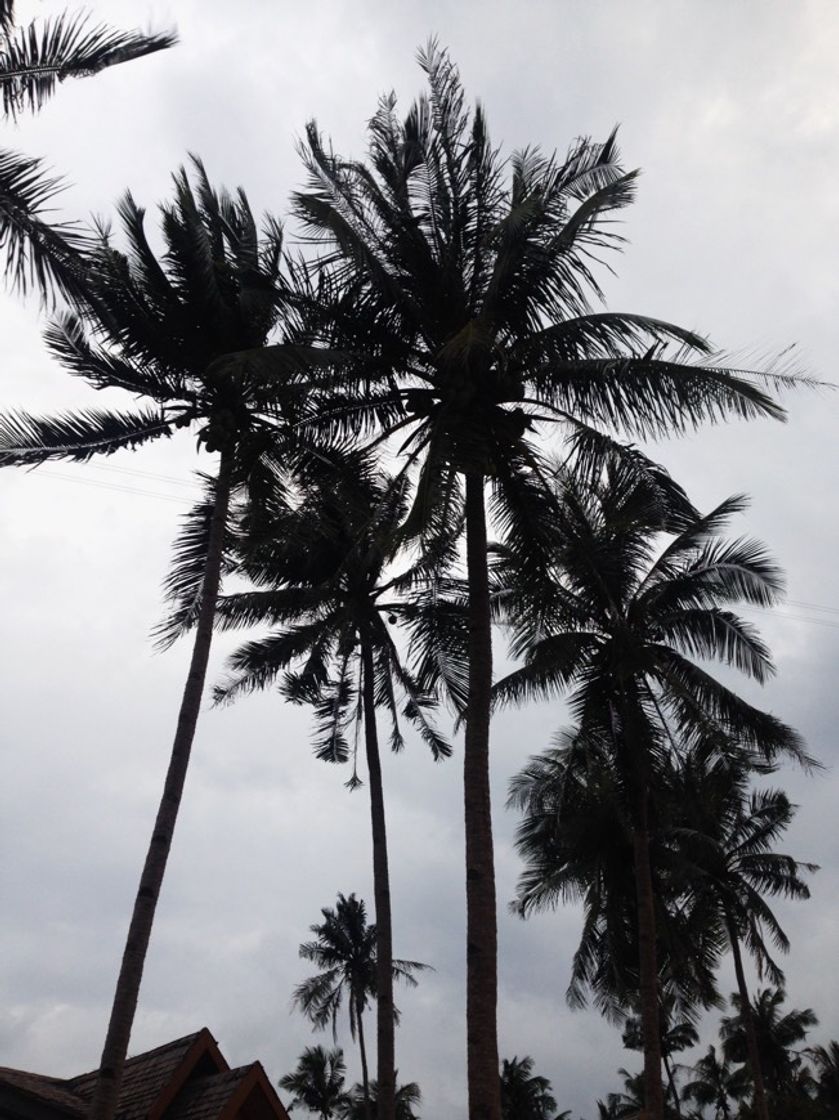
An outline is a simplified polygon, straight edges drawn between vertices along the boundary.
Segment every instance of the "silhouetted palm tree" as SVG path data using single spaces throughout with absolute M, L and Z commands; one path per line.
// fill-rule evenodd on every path
M 567 997 L 571 1007 L 583 1007 L 589 990 L 598 1009 L 612 1021 L 621 1022 L 626 1012 L 637 1007 L 639 978 L 638 924 L 631 822 L 607 739 L 568 731 L 557 737 L 557 746 L 532 758 L 511 782 L 509 804 L 523 811 L 515 842 L 524 863 L 512 909 L 525 918 L 534 910 L 552 909 L 566 901 L 583 903 L 583 933 L 574 955 Z M 718 938 L 701 911 L 674 891 L 673 852 L 659 828 L 652 843 L 659 980 L 671 1016 L 717 1003 L 714 974 L 719 952 Z
M 700 1039 L 695 1023 L 695 1013 L 689 1018 L 677 1005 L 677 1000 L 671 992 L 660 997 L 659 1015 L 660 1021 L 660 1042 L 662 1058 L 674 1111 L 677 1116 L 681 1116 L 680 1100 L 672 1062 L 672 1056 L 696 1045 Z M 623 1046 L 630 1050 L 643 1051 L 643 1033 L 641 1019 L 635 1015 L 629 1015 L 625 1021 L 622 1036 Z
M 632 439 L 682 430 L 726 416 L 781 415 L 778 407 L 752 377 L 727 370 L 697 334 L 643 316 L 590 312 L 589 297 L 600 293 L 591 270 L 592 257 L 620 241 L 608 226 L 614 212 L 632 200 L 636 173 L 623 171 L 613 135 L 602 145 L 580 139 L 563 160 L 526 147 L 505 162 L 490 141 L 482 108 L 468 112 L 457 68 L 433 41 L 419 56 L 430 87 L 400 121 L 394 97 L 384 98 L 369 125 L 369 160 L 342 159 L 323 143 L 315 123 L 309 126 L 303 154 L 311 181 L 296 197 L 296 211 L 325 252 L 320 263 L 330 269 L 318 292 L 325 300 L 322 337 L 348 358 L 323 419 L 360 432 L 376 423 L 383 435 L 402 433 L 405 470 L 421 464 L 411 528 L 420 536 L 429 511 L 457 507 L 464 499 L 470 610 L 470 685 L 465 737 L 464 788 L 466 834 L 468 1082 L 471 1120 L 499 1120 L 497 1029 L 497 931 L 489 777 L 489 734 L 492 657 L 487 555 L 486 485 L 492 488 L 493 515 L 516 535 L 522 558 L 537 572 L 544 557 L 540 521 L 546 505 L 541 454 L 530 434 L 535 425 L 557 422 L 572 435 L 578 456 L 586 460 L 612 442 L 603 431 L 617 429 Z
M 739 1101 L 745 1096 L 748 1090 L 748 1078 L 743 1068 L 733 1068 L 727 1059 L 711 1045 L 704 1056 L 691 1068 L 692 1079 L 683 1086 L 683 1099 L 694 1102 L 703 1108 L 709 1107 L 714 1109 L 713 1120 L 731 1120 L 731 1103 Z
M 533 1073 L 534 1061 L 529 1055 L 520 1059 L 516 1058 L 503 1060 L 501 1068 L 501 1092 L 502 1114 L 504 1120 L 559 1120 L 568 1116 L 567 1112 L 557 1116 L 556 1111 L 557 1107 L 555 1099 L 551 1093 L 551 1084 L 548 1079 Z
M 174 32 L 144 34 L 138 31 L 123 32 L 90 22 L 88 13 L 67 13 L 17 26 L 14 0 L 0 0 L 0 87 L 3 118 L 14 120 L 23 111 L 37 112 L 61 82 L 69 78 L 91 76 L 108 67 L 170 47 L 177 41 Z M 7 278 L 23 291 L 31 283 L 45 296 L 56 287 L 76 299 L 84 289 L 84 272 L 79 257 L 87 242 L 76 225 L 49 222 L 48 207 L 62 184 L 47 172 L 42 161 L 5 148 L 0 151 L 0 242 L 5 254 Z
M 288 1110 L 301 1106 L 325 1120 L 333 1120 L 348 1097 L 344 1089 L 346 1068 L 342 1048 L 327 1050 L 320 1046 L 306 1048 L 298 1061 L 296 1069 L 279 1080 L 278 1086 L 294 1095 Z
M 829 1115 L 839 1115 L 839 1042 L 831 1041 L 825 1046 L 817 1046 L 810 1049 L 809 1056 L 812 1061 L 818 1076 L 816 1092 L 816 1100 L 827 1110 Z
M 515 655 L 523 655 L 526 663 L 494 686 L 497 699 L 516 702 L 569 690 L 569 706 L 582 731 L 608 743 L 631 827 L 637 898 L 640 1005 L 645 1043 L 646 1108 L 655 1119 L 662 1115 L 656 940 L 656 908 L 650 849 L 656 801 L 668 760 L 685 744 L 707 735 L 710 729 L 771 760 L 783 753 L 804 756 L 797 734 L 775 718 L 752 707 L 707 672 L 695 659 L 718 660 L 762 682 L 773 670 L 769 652 L 755 630 L 728 608 L 734 602 L 767 607 L 781 593 L 781 575 L 760 544 L 747 540 L 725 541 L 719 534 L 732 514 L 743 508 L 743 499 L 731 498 L 703 517 L 665 500 L 657 486 L 616 457 L 593 488 L 561 470 L 557 476 L 556 549 L 548 579 L 542 578 L 538 596 L 514 554 L 505 556 L 509 586 L 506 603 Z
M 419 1085 L 413 1081 L 397 1087 L 394 1094 L 394 1107 L 396 1120 L 419 1120 L 415 1110 L 421 1103 L 422 1096 Z M 343 1120 L 366 1120 L 367 1114 L 363 1085 L 356 1084 L 339 1111 Z M 375 1078 L 370 1083 L 369 1115 L 375 1120 L 381 1120 L 383 1113 L 381 1091 Z
M 381 1111 L 388 1116 L 395 1087 L 395 1051 L 393 1013 L 391 900 L 385 807 L 376 710 L 384 707 L 391 721 L 390 746 L 398 752 L 404 745 L 400 714 L 413 724 L 438 760 L 450 754 L 450 748 L 427 718 L 441 681 L 457 702 L 465 694 L 465 664 L 461 654 L 466 617 L 462 604 L 441 594 L 438 581 L 429 582 L 430 558 L 425 556 L 396 576 L 389 569 L 399 550 L 398 529 L 406 511 L 407 495 L 361 456 L 353 455 L 339 463 L 333 455 L 325 468 L 315 465 L 303 499 L 287 509 L 280 500 L 274 517 L 257 510 L 258 536 L 250 535 L 243 549 L 240 570 L 250 576 L 257 589 L 221 599 L 218 613 L 225 626 L 265 624 L 280 628 L 240 648 L 229 661 L 234 673 L 216 692 L 217 699 L 229 699 L 244 691 L 268 687 L 281 678 L 283 693 L 292 700 L 312 704 L 317 714 L 316 754 L 330 762 L 345 762 L 350 754 L 347 732 L 352 724 L 362 730 L 369 778 L 377 963 L 377 1078 Z M 407 627 L 413 639 L 407 660 L 394 637 L 397 625 Z M 355 761 L 350 786 L 359 784 Z
M 783 1014 L 781 1008 L 787 996 L 782 988 L 767 988 L 758 991 L 750 1003 L 750 1018 L 756 1041 L 758 1059 L 767 1091 L 771 1095 L 777 1096 L 790 1087 L 801 1064 L 801 1058 L 794 1048 L 805 1041 L 809 1029 L 819 1023 L 812 1009 L 793 1009 Z M 732 1062 L 749 1063 L 749 1045 L 742 1000 L 739 993 L 733 993 L 731 999 L 736 1014 L 722 1018 L 720 1032 L 726 1058 Z
M 101 1064 L 92 1120 L 112 1120 L 156 907 L 173 836 L 203 692 L 225 544 L 230 495 L 240 490 L 263 491 L 293 462 L 289 434 L 296 418 L 298 349 L 275 346 L 274 371 L 268 376 L 253 358 L 239 360 L 236 353 L 264 347 L 281 321 L 281 227 L 268 217 L 261 237 L 244 192 L 233 197 L 213 190 L 199 161 L 195 161 L 195 188 L 183 169 L 175 177 L 175 199 L 160 211 L 164 252 L 158 259 L 145 236 L 144 212 L 127 194 L 118 207 L 128 252 L 117 250 L 104 230 L 86 260 L 87 323 L 74 313 L 60 315 L 47 331 L 47 345 L 66 371 L 98 390 L 121 390 L 148 404 L 121 411 L 88 408 L 45 419 L 20 412 L 0 416 L 0 465 L 34 465 L 58 459 L 81 461 L 142 445 L 192 426 L 202 449 L 220 454 L 215 475 L 205 478 L 206 496 L 187 517 L 176 545 L 174 567 L 165 587 L 174 609 L 162 633 L 167 642 L 194 625 L 195 638 L 164 788 L 134 905 Z M 275 371 L 282 355 L 288 356 L 291 372 L 284 377 Z
M 363 1017 L 369 1002 L 377 998 L 376 926 L 367 923 L 365 905 L 352 894 L 348 898 L 339 893 L 336 909 L 322 908 L 323 922 L 309 927 L 317 939 L 300 945 L 300 956 L 317 964 L 319 972 L 297 986 L 293 995 L 293 1002 L 310 1020 L 317 1031 L 330 1025 L 336 1037 L 338 1015 L 346 998 L 351 1037 L 358 1040 L 365 1105 L 370 1107 L 369 1079 Z M 419 962 L 394 959 L 392 963 L 392 978 L 416 987 L 415 973 L 425 970 L 428 966 Z
M 781 790 L 746 791 L 747 771 L 729 759 L 708 759 L 701 748 L 688 755 L 674 778 L 673 798 L 681 807 L 678 834 L 678 845 L 688 891 L 694 894 L 697 903 L 713 921 L 714 912 L 733 954 L 743 1025 L 747 1042 L 748 1061 L 754 1085 L 755 1109 L 759 1120 L 770 1120 L 741 952 L 742 943 L 758 965 L 758 976 L 768 975 L 773 984 L 782 985 L 784 976 L 771 955 L 769 939 L 783 952 L 788 952 L 789 941 L 766 900 L 767 896 L 807 900 L 810 892 L 802 876 L 818 867 L 771 850 L 793 819 L 795 808 Z

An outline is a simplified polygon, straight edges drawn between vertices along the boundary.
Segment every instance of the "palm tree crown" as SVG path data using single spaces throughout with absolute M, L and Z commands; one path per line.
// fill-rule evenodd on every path
M 296 1069 L 279 1080 L 278 1085 L 293 1095 L 289 1109 L 302 1106 L 325 1120 L 332 1120 L 346 1099 L 346 1093 L 344 1089 L 346 1068 L 342 1049 L 327 1050 L 320 1046 L 306 1047 L 299 1059 Z
M 751 1015 L 754 1026 L 760 1063 L 767 1090 L 778 1095 L 790 1086 L 801 1063 L 801 1058 L 795 1047 L 804 1042 L 810 1028 L 819 1024 L 813 1009 L 792 1009 L 784 1013 L 782 1007 L 787 996 L 782 988 L 767 988 L 758 991 L 751 1002 Z M 747 1060 L 747 1042 L 743 1014 L 743 1003 L 739 993 L 734 993 L 731 998 L 736 1014 L 722 1018 L 720 1031 L 725 1055 L 730 1061 L 742 1063 Z
M 376 925 L 367 923 L 365 903 L 352 894 L 347 897 L 339 893 L 336 908 L 322 908 L 323 921 L 310 927 L 316 939 L 300 945 L 300 958 L 313 962 L 319 969 L 318 974 L 302 982 L 294 991 L 293 1001 L 318 1030 L 332 1025 L 333 1035 L 337 1035 L 337 1020 L 346 997 L 351 1035 L 354 1040 L 359 1030 L 360 1018 L 370 1001 L 376 999 Z M 407 960 L 393 960 L 393 976 L 411 986 L 416 986 L 415 973 L 429 968 L 423 963 Z

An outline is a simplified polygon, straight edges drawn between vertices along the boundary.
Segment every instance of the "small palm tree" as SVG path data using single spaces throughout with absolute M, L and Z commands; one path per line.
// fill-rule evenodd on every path
M 614 441 L 605 431 L 618 429 L 630 439 L 681 431 L 727 416 L 781 415 L 760 379 L 728 369 L 703 338 L 690 331 L 643 316 L 591 311 L 590 299 L 600 295 L 591 260 L 620 242 L 611 229 L 614 214 L 633 198 L 636 173 L 623 170 L 613 133 L 602 145 L 580 139 L 562 159 L 529 146 L 505 161 L 491 142 L 482 108 L 469 113 L 457 67 L 434 41 L 418 56 L 430 89 L 399 119 L 394 96 L 383 99 L 371 121 L 368 161 L 340 158 L 324 143 L 315 123 L 308 126 L 304 155 L 310 183 L 296 198 L 296 211 L 322 249 L 320 332 L 325 342 L 356 359 L 344 363 L 322 417 L 325 423 L 404 437 L 404 470 L 420 468 L 411 528 L 421 538 L 428 514 L 464 508 L 470 619 L 470 677 L 464 753 L 467 919 L 467 1054 L 469 1107 L 471 1120 L 499 1120 L 497 1022 L 497 927 L 489 778 L 489 737 L 492 673 L 491 610 L 487 565 L 487 486 L 496 520 L 513 531 L 522 561 L 537 574 L 546 556 L 541 522 L 547 505 L 542 454 L 532 435 L 537 426 L 557 423 L 572 437 L 578 457 L 588 462 Z M 636 452 L 633 463 L 650 467 Z
M 709 759 L 701 748 L 689 753 L 675 776 L 673 795 L 680 807 L 678 841 L 688 891 L 695 895 L 696 904 L 712 919 L 715 910 L 733 956 L 749 1065 L 754 1086 L 755 1110 L 760 1120 L 770 1120 L 741 949 L 744 945 L 757 964 L 759 976 L 768 975 L 773 984 L 783 984 L 783 974 L 771 955 L 770 940 L 783 952 L 789 951 L 789 940 L 767 901 L 767 896 L 806 900 L 810 893 L 803 876 L 818 870 L 815 864 L 801 862 L 771 849 L 794 818 L 795 808 L 781 790 L 746 791 L 747 772 L 727 758 Z
M 700 1039 L 695 1024 L 695 1011 L 691 1010 L 690 1017 L 679 1009 L 675 996 L 671 992 L 663 995 L 660 1001 L 660 1041 L 662 1058 L 674 1111 L 677 1116 L 681 1116 L 680 1100 L 672 1060 L 672 1056 L 696 1045 Z M 643 1051 L 643 1032 L 640 1017 L 631 1014 L 625 1021 L 622 1037 L 624 1047 L 631 1050 Z
M 320 972 L 296 986 L 292 1000 L 318 1031 L 330 1025 L 336 1038 L 338 1017 L 346 998 L 351 1038 L 358 1041 L 362 1072 L 363 1093 L 366 1109 L 370 1109 L 370 1086 L 364 1029 L 364 1013 L 371 1001 L 377 998 L 376 926 L 367 923 L 364 902 L 351 894 L 348 898 L 339 893 L 336 909 L 322 908 L 323 922 L 309 927 L 317 939 L 300 945 L 300 957 L 316 964 Z M 392 978 L 416 987 L 415 974 L 429 967 L 416 961 L 393 959 L 392 964 Z
M 801 1058 L 795 1047 L 804 1042 L 810 1029 L 819 1023 L 812 1009 L 792 1009 L 783 1014 L 782 1007 L 787 996 L 782 988 L 767 988 L 758 991 L 750 1002 L 749 1015 L 756 1040 L 758 1060 L 768 1094 L 776 1096 L 791 1088 L 801 1064 Z M 720 1031 L 725 1057 L 732 1062 L 745 1063 L 749 1062 L 749 1045 L 744 1005 L 738 992 L 730 997 L 736 1014 L 722 1018 Z
M 692 1079 L 685 1084 L 682 1091 L 683 1099 L 694 1102 L 702 1108 L 710 1107 L 714 1110 L 713 1120 L 730 1120 L 732 1103 L 738 1102 L 746 1095 L 748 1088 L 748 1079 L 743 1067 L 733 1068 L 730 1062 L 711 1045 L 704 1056 L 691 1069 Z
M 539 586 L 538 597 L 514 554 L 509 557 L 507 608 L 513 639 L 513 652 L 526 662 L 494 687 L 497 700 L 517 702 L 570 690 L 569 705 L 582 730 L 608 744 L 631 828 L 637 900 L 640 1008 L 645 1044 L 646 1107 L 656 1119 L 662 1116 L 655 889 L 650 852 L 651 835 L 666 783 L 667 765 L 683 744 L 714 731 L 771 760 L 784 753 L 805 758 L 799 737 L 779 720 L 750 706 L 696 662 L 713 658 L 763 682 L 774 670 L 768 650 L 754 628 L 731 611 L 732 602 L 766 606 L 778 599 L 782 577 L 760 544 L 750 540 L 726 541 L 719 534 L 732 514 L 743 508 L 743 499 L 731 498 L 704 517 L 678 506 L 618 457 L 612 460 L 593 489 L 565 471 L 557 474 L 556 544 L 553 564 Z
M 126 391 L 147 404 L 128 410 L 87 409 L 44 419 L 20 412 L 0 416 L 0 465 L 35 465 L 57 459 L 80 461 L 143 445 L 192 426 L 201 449 L 219 455 L 215 474 L 205 478 L 206 496 L 188 516 L 176 547 L 174 569 L 165 587 L 174 609 L 162 633 L 166 642 L 194 626 L 193 653 L 181 701 L 168 771 L 136 898 L 102 1056 L 92 1120 L 112 1120 L 154 918 L 180 804 L 203 692 L 228 529 L 228 509 L 232 494 L 266 490 L 292 462 L 299 350 L 276 345 L 273 373 L 268 377 L 255 360 L 237 361 L 236 353 L 265 347 L 283 318 L 282 230 L 269 216 L 260 235 L 244 191 L 234 197 L 212 189 L 201 162 L 194 160 L 195 188 L 184 170 L 175 175 L 175 200 L 160 210 L 164 253 L 159 259 L 146 239 L 144 212 L 128 194 L 118 206 L 128 251 L 117 250 L 105 229 L 86 259 L 86 318 L 74 313 L 60 314 L 47 331 L 48 348 L 69 373 L 98 390 Z M 276 371 L 280 353 L 290 355 L 291 372 L 282 378 Z
M 269 687 L 280 677 L 282 692 L 295 702 L 312 704 L 317 714 L 316 754 L 327 762 L 345 762 L 350 752 L 347 731 L 350 725 L 363 732 L 369 782 L 377 963 L 377 1080 L 383 1120 L 391 1115 L 395 1081 L 395 1046 L 393 1013 L 391 896 L 385 806 L 376 709 L 385 708 L 391 723 L 390 746 L 396 752 L 404 746 L 400 714 L 417 729 L 437 760 L 449 756 L 450 748 L 431 723 L 427 714 L 441 681 L 457 704 L 465 691 L 465 667 L 459 652 L 466 618 L 461 603 L 441 593 L 439 581 L 429 580 L 431 557 L 425 556 L 395 577 L 389 569 L 400 548 L 398 530 L 407 508 L 406 492 L 362 457 L 331 455 L 327 466 L 312 464 L 304 495 L 291 509 L 278 499 L 274 517 L 261 510 L 252 511 L 240 570 L 254 581 L 254 590 L 221 599 L 218 612 L 224 626 L 267 624 L 280 628 L 240 648 L 230 659 L 233 674 L 215 693 L 218 700 L 229 700 L 244 691 Z M 399 650 L 394 629 L 402 624 L 413 637 L 407 660 Z M 349 786 L 360 785 L 355 764 Z M 417 662 L 416 672 L 406 661 Z
M 551 1084 L 548 1079 L 533 1073 L 534 1060 L 529 1055 L 520 1059 L 516 1058 L 503 1060 L 501 1068 L 501 1096 L 503 1120 L 561 1120 L 568 1117 L 568 1113 L 556 1114 L 557 1104 L 551 1093 Z
M 809 1054 L 818 1076 L 816 1092 L 816 1100 L 832 1115 L 839 1115 L 839 1042 L 831 1041 L 825 1046 L 817 1046 L 810 1049 Z
M 301 1106 L 325 1120 L 334 1120 L 348 1097 L 344 1089 L 346 1068 L 342 1048 L 327 1050 L 320 1046 L 305 1048 L 294 1071 L 282 1077 L 278 1083 L 279 1087 L 293 1094 L 289 1110 Z
M 37 112 L 56 89 L 57 85 L 69 78 L 91 76 L 109 67 L 173 46 L 177 38 L 173 32 L 145 34 L 138 31 L 124 32 L 91 23 L 86 13 L 60 15 L 23 26 L 17 26 L 14 0 L 0 0 L 0 112 L 4 118 L 14 120 L 23 111 Z M 74 225 L 48 222 L 48 205 L 61 185 L 47 173 L 41 161 L 4 148 L 0 152 L 0 243 L 5 253 L 7 278 L 24 291 L 32 283 L 44 296 L 56 288 L 76 299 L 84 292 L 84 269 L 80 259 L 87 242 Z
M 394 1112 L 396 1120 L 419 1120 L 415 1109 L 421 1104 L 422 1096 L 419 1085 L 413 1081 L 396 1087 L 394 1095 Z M 339 1114 L 343 1120 L 367 1120 L 368 1114 L 363 1085 L 356 1084 L 342 1105 Z M 369 1084 L 369 1116 L 374 1120 L 383 1120 L 383 1112 L 381 1090 L 375 1078 Z

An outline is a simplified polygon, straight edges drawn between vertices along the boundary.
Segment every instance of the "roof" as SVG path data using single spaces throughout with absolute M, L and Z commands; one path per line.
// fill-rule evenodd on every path
M 204 1029 L 133 1057 L 125 1063 L 116 1120 L 289 1120 L 259 1062 L 231 1070 L 208 1029 Z M 17 1120 L 85 1120 L 94 1090 L 97 1070 L 64 1079 L 0 1067 L 0 1095 L 6 1101 L 0 1112 Z
M 83 1116 L 85 1111 L 83 1102 L 65 1087 L 65 1083 L 59 1079 L 0 1066 L 0 1085 L 7 1086 L 41 1103 L 73 1116 Z

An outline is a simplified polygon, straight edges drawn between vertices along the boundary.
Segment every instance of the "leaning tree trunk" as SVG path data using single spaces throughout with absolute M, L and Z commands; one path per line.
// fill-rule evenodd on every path
M 664 1066 L 667 1078 L 671 1096 L 673 1100 L 674 1110 L 678 1118 L 682 1117 L 681 1108 L 678 1091 L 675 1081 L 672 1065 L 666 1053 L 662 1052 Z
M 191 661 L 183 693 L 167 774 L 136 897 L 115 991 L 107 1032 L 89 1115 L 91 1120 L 112 1120 L 116 1112 L 123 1070 L 138 1000 L 140 986 L 157 904 L 174 833 L 202 698 L 211 644 L 220 580 L 222 555 L 231 484 L 233 452 L 222 453 L 216 484 L 214 508 L 211 519 L 200 604 Z
M 639 963 L 640 1006 L 644 1055 L 644 1090 L 645 1110 L 641 1120 L 664 1120 L 664 1099 L 662 1083 L 662 1052 L 661 1047 L 654 895 L 650 857 L 648 791 L 645 781 L 641 782 L 637 797 L 637 818 L 633 832 L 634 867 L 636 884 Z
M 369 1076 L 363 1020 L 363 1010 L 362 999 L 356 1001 L 356 1022 L 362 1071 L 362 1084 L 365 1120 L 372 1120 L 372 1110 L 371 1106 Z
M 469 473 L 466 477 L 466 522 L 469 599 L 469 687 L 464 750 L 464 789 L 467 911 L 467 1063 L 469 1120 L 501 1120 L 500 1086 L 497 1035 L 497 924 L 489 766 L 489 741 L 492 670 L 491 620 L 487 554 L 487 534 L 483 475 Z
M 749 994 L 746 983 L 738 937 L 733 920 L 726 913 L 726 924 L 734 961 L 736 977 L 741 1006 L 741 1016 L 746 1037 L 748 1057 L 754 1086 L 754 1107 L 758 1120 L 769 1120 L 769 1111 L 760 1059 L 757 1039 Z
M 376 930 L 377 1036 L 377 1099 L 376 1120 L 395 1120 L 395 1061 L 392 924 L 386 824 L 382 776 L 376 721 L 374 665 L 372 649 L 368 640 L 363 637 L 361 651 L 363 675 L 363 705 L 366 755 L 369 777 L 373 859 L 373 872 Z

